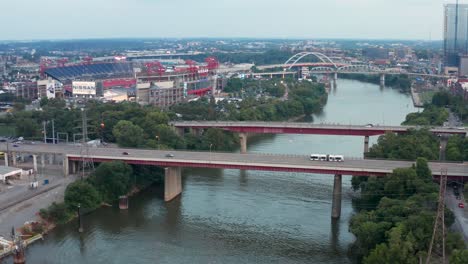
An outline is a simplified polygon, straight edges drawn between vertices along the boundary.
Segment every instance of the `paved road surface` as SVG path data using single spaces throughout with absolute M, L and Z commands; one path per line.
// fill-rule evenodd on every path
M 277 171 L 296 171 L 334 174 L 355 175 L 384 175 L 390 173 L 396 168 L 410 167 L 414 162 L 402 161 L 351 159 L 345 157 L 345 162 L 336 162 L 310 161 L 309 157 L 305 155 L 279 155 L 257 154 L 245 154 L 209 152 L 169 151 L 165 151 L 138 149 L 108 148 L 99 147 L 101 148 L 90 148 L 89 151 L 90 156 L 97 160 L 122 160 L 136 164 L 143 164 L 165 166 L 174 166 L 241 169 L 266 170 Z M 79 146 L 42 144 L 32 145 L 27 145 L 23 144 L 15 148 L 15 152 L 34 153 L 62 153 L 67 155 L 73 159 L 77 159 L 81 157 L 81 149 Z M 445 167 L 448 169 L 448 176 L 468 176 L 468 163 L 445 163 L 431 162 L 430 167 L 435 175 L 439 175 L 442 168 Z M 6 151 L 6 145 L 0 143 L 0 151 Z M 165 157 L 169 153 L 174 154 L 174 157 Z M 125 151 L 130 155 L 122 155 Z
M 398 126 L 362 125 L 323 124 L 304 123 L 294 122 L 246 122 L 212 121 L 184 121 L 182 122 L 171 122 L 170 124 L 175 127 L 184 128 L 208 128 L 213 127 L 242 132 L 243 127 L 246 131 L 249 129 L 258 129 L 257 133 L 262 133 L 262 128 L 265 133 L 287 133 L 288 130 L 280 130 L 283 129 L 289 129 L 290 133 L 307 134 L 360 135 L 378 135 L 383 134 L 388 131 L 395 132 L 405 132 L 409 129 L 421 129 L 417 126 Z M 460 127 L 435 127 L 430 129 L 433 133 L 444 134 L 461 134 L 466 135 L 468 131 L 466 128 Z

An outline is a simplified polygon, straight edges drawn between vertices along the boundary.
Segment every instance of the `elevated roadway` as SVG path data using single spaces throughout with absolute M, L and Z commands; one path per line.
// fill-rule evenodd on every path
M 281 134 L 307 134 L 330 135 L 364 136 L 364 153 L 369 152 L 369 137 L 384 134 L 388 132 L 397 133 L 405 133 L 412 129 L 422 129 L 418 126 L 385 126 L 363 125 L 318 124 L 291 122 L 238 122 L 200 121 L 188 121 L 184 122 L 171 122 L 171 124 L 176 130 L 179 135 L 183 135 L 186 128 L 188 128 L 194 133 L 200 133 L 203 129 L 216 128 L 239 133 L 241 153 L 247 153 L 247 134 L 252 133 Z M 444 135 L 461 135 L 466 136 L 468 131 L 466 128 L 444 127 L 433 127 L 429 129 L 433 134 Z
M 159 166 L 212 168 L 253 170 L 299 172 L 329 174 L 336 174 L 360 176 L 385 176 L 397 168 L 409 167 L 415 162 L 405 161 L 375 160 L 369 159 L 349 159 L 345 157 L 345 162 L 310 161 L 308 155 L 250 154 L 180 151 L 164 150 L 115 148 L 107 147 L 88 147 L 88 153 L 84 158 L 99 162 L 105 162 L 115 160 L 120 160 L 130 164 L 152 165 Z M 39 155 L 43 154 L 62 155 L 64 159 L 75 161 L 83 160 L 83 154 L 80 146 L 71 145 L 35 144 L 21 144 L 16 147 L 9 146 L 8 150 L 17 154 L 22 153 Z M 448 176 L 459 177 L 468 177 L 468 165 L 464 163 L 447 163 L 431 162 L 430 167 L 435 175 L 439 175 L 442 167 L 448 167 Z M 0 143 L 0 151 L 7 152 L 6 143 Z M 168 153 L 172 153 L 175 157 L 166 157 Z M 124 151 L 129 155 L 123 155 Z
M 0 151 L 10 151 L 6 156 L 6 164 L 9 155 L 15 157 L 19 153 L 33 155 L 36 162 L 36 155 L 51 155 L 53 160 L 57 155 L 61 156 L 65 175 L 77 172 L 81 162 L 85 161 L 98 162 L 108 162 L 118 160 L 129 164 L 150 165 L 165 167 L 165 192 L 164 196 L 165 201 L 169 201 L 181 194 L 182 190 L 181 168 L 188 167 L 273 171 L 329 174 L 334 175 L 334 181 L 332 205 L 332 218 L 339 218 L 341 213 L 342 175 L 369 176 L 386 176 L 397 168 L 411 167 L 415 162 L 408 161 L 370 160 L 344 158 L 345 162 L 310 161 L 308 155 L 277 155 L 255 154 L 218 153 L 206 152 L 168 151 L 141 149 L 109 148 L 102 147 L 90 148 L 85 153 L 80 146 L 36 144 L 32 145 L 22 144 L 12 148 L 3 142 L 0 146 Z M 434 176 L 440 175 L 443 169 L 447 169 L 447 176 L 461 180 L 468 176 L 468 163 L 450 163 L 430 162 L 429 166 Z

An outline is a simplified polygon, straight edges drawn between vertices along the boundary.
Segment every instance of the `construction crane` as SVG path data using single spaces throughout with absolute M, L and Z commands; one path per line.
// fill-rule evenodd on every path
M 160 77 L 165 73 L 166 69 L 159 61 L 154 61 L 156 62 L 149 62 L 145 64 L 147 74 L 150 75 L 157 73 Z
M 49 68 L 52 63 L 52 61 L 50 59 L 46 58 L 42 58 L 40 62 L 40 75 L 43 79 L 45 76 L 45 71 Z
M 64 67 L 67 62 L 68 62 L 68 58 L 63 58 L 56 60 L 57 66 L 60 67 Z
M 217 59 L 214 57 L 209 57 L 205 59 L 205 61 L 207 64 L 208 69 L 211 70 L 215 70 L 219 67 L 219 63 Z
M 89 65 L 90 64 L 93 62 L 93 58 L 91 56 L 87 56 L 82 59 L 83 60 L 83 64 Z
M 185 60 L 185 64 L 189 66 L 188 69 L 189 72 L 194 78 L 195 76 L 196 75 L 198 71 L 197 62 L 196 62 L 192 60 Z

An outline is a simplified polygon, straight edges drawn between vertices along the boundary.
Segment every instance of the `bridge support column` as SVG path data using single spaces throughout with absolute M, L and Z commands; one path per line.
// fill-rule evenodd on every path
M 36 172 L 36 175 L 38 171 L 37 162 L 37 155 L 33 154 L 33 168 L 35 174 Z
M 385 86 L 385 74 L 380 74 L 380 84 L 381 86 Z
M 239 133 L 240 147 L 240 153 L 242 154 L 246 154 L 247 152 L 247 134 L 245 133 Z
M 342 175 L 338 174 L 334 176 L 333 197 L 332 202 L 332 213 L 331 218 L 336 219 L 340 218 L 341 214 L 342 185 Z
M 63 172 L 65 177 L 68 176 L 69 176 L 70 172 L 69 163 L 68 157 L 65 155 L 64 155 L 62 164 L 63 168 Z
M 201 136 L 203 133 L 203 129 L 201 128 L 190 128 L 190 133 L 195 136 Z
M 165 169 L 165 183 L 164 181 L 165 187 L 164 185 L 165 191 L 164 198 L 166 202 L 170 201 L 177 197 L 182 192 L 181 173 L 181 168 L 179 167 L 168 167 L 166 168 Z
M 184 135 L 184 128 L 176 127 L 174 127 L 175 131 L 175 132 L 178 136 L 183 137 Z
M 49 165 L 50 165 L 54 164 L 55 156 L 55 154 L 50 154 L 48 155 Z
M 40 158 L 41 156 L 41 166 L 44 167 L 45 167 L 45 154 L 41 154 Z
M 13 167 L 17 166 L 17 163 L 16 154 L 17 156 L 16 152 L 11 152 L 11 157 L 12 165 Z
M 365 136 L 364 141 L 364 154 L 368 153 L 369 151 L 369 136 Z
M 338 73 L 336 72 L 334 72 L 333 79 L 333 80 L 335 83 L 338 79 Z
M 8 167 L 9 165 L 9 153 L 7 152 L 4 153 L 4 158 L 5 166 Z

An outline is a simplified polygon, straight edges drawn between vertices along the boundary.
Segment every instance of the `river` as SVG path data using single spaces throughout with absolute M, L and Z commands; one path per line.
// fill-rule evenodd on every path
M 183 174 L 183 195 L 169 204 L 163 203 L 161 187 L 154 187 L 131 199 L 129 211 L 120 211 L 116 208 L 104 208 L 85 216 L 84 222 L 85 232 L 81 235 L 76 232 L 76 221 L 58 228 L 48 235 L 46 240 L 27 248 L 27 263 L 216 263 L 348 263 L 347 250 L 354 238 L 348 230 L 348 224 L 353 212 L 351 200 L 350 176 L 343 177 L 342 217 L 336 222 L 331 222 L 331 204 L 333 177 L 329 175 L 205 169 L 184 169 Z M 315 123 L 372 124 L 399 125 L 407 114 L 415 111 L 410 96 L 402 94 L 396 90 L 350 80 L 339 80 L 337 90 L 331 90 L 328 102 L 322 113 L 314 117 Z M 301 135 L 268 135 L 258 137 L 250 141 L 248 147 L 250 152 L 299 154 L 322 153 L 342 154 L 346 157 L 362 157 L 364 137 Z M 372 137 L 370 142 L 375 142 L 376 137 Z

